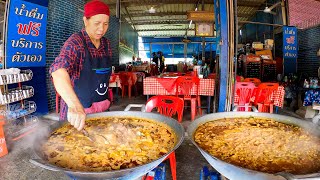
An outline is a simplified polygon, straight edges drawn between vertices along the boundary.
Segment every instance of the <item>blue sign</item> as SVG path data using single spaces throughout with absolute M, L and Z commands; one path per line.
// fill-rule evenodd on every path
M 298 55 L 298 48 L 297 29 L 296 27 L 288 26 L 283 26 L 283 58 L 292 58 L 297 59 Z
M 42 67 L 46 65 L 46 36 L 47 14 L 48 10 L 47 7 L 42 6 L 28 2 L 20 0 L 11 0 L 10 5 L 8 23 L 7 31 L 6 60 L 6 67 Z
M 30 2 L 34 4 L 37 4 L 43 6 L 48 7 L 48 0 L 26 0 L 24 1 Z

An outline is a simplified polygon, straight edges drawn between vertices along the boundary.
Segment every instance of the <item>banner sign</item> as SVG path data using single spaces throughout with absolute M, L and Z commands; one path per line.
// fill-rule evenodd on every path
M 298 56 L 298 51 L 297 28 L 292 26 L 283 26 L 283 57 L 286 58 L 295 58 L 295 60 Z
M 42 67 L 46 65 L 46 34 L 47 18 L 48 8 L 40 5 L 20 0 L 11 0 L 10 5 L 8 23 L 7 32 L 6 59 L 6 68 L 15 67 Z

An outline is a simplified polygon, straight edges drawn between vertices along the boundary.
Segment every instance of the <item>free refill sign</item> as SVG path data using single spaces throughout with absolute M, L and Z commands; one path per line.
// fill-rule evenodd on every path
M 297 28 L 293 26 L 283 26 L 283 50 L 284 74 L 292 73 L 296 73 L 297 71 L 297 67 L 298 47 L 298 41 Z
M 47 14 L 48 10 L 47 7 L 25 1 L 19 0 L 11 0 L 10 3 L 7 32 L 6 67 L 41 67 L 45 66 L 46 44 L 46 34 Z

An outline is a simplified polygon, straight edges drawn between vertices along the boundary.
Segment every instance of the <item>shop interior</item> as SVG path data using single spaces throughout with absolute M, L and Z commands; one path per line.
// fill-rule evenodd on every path
M 54 158 L 65 149 L 59 146 L 47 157 L 39 153 L 37 143 L 39 133 L 47 135 L 58 123 L 61 98 L 53 85 L 49 70 L 65 41 L 74 33 L 83 29 L 83 5 L 91 0 L 72 0 L 68 1 L 54 0 L 24 0 L 28 3 L 44 8 L 47 12 L 45 41 L 45 64 L 41 66 L 21 66 L 15 77 L 23 79 L 10 79 L 11 74 L 0 74 L 1 97 L 0 124 L 0 170 L 0 178 L 10 179 L 57 179 L 74 180 L 119 178 L 137 180 L 167 179 L 200 180 L 216 179 L 221 180 L 285 180 L 294 179 L 298 176 L 319 178 L 319 174 L 302 167 L 320 168 L 319 163 L 311 163 L 300 156 L 294 156 L 294 161 L 281 166 L 281 161 L 267 159 L 264 165 L 254 167 L 259 159 L 244 158 L 247 163 L 245 167 L 240 163 L 236 164 L 213 157 L 226 149 L 235 150 L 222 158 L 237 159 L 239 152 L 247 152 L 236 149 L 250 146 L 237 146 L 237 143 L 216 143 L 219 150 L 212 155 L 195 141 L 212 139 L 220 134 L 202 135 L 206 132 L 220 132 L 220 129 L 201 132 L 195 135 L 198 128 L 210 119 L 224 119 L 237 124 L 222 126 L 229 132 L 241 125 L 240 121 L 232 119 L 240 113 L 249 114 L 248 119 L 252 121 L 248 130 L 242 129 L 246 135 L 241 134 L 253 148 L 259 147 L 250 139 L 267 132 L 269 138 L 287 139 L 297 150 L 300 145 L 286 134 L 291 125 L 313 128 L 320 124 L 320 89 L 319 85 L 320 71 L 320 16 L 318 12 L 320 8 L 320 2 L 316 0 L 234 0 L 230 1 L 226 0 L 101 0 L 110 6 L 109 28 L 105 36 L 110 42 L 112 71 L 106 92 L 111 105 L 105 113 L 114 116 L 128 114 L 142 118 L 147 117 L 169 125 L 177 135 L 174 147 L 170 152 L 159 148 L 162 152 L 161 157 L 143 165 L 139 164 L 146 158 L 128 162 L 122 166 L 118 163 L 109 171 L 95 172 L 80 172 L 76 169 L 69 170 L 48 162 L 48 158 Z M 7 5 L 10 1 L 0 0 L 0 67 L 4 68 L 13 57 L 7 57 L 6 47 L 11 45 L 6 41 Z M 98 138 L 92 138 L 93 131 L 89 125 L 86 131 L 76 132 L 77 138 L 85 138 L 83 147 L 74 148 L 88 155 L 94 154 L 90 149 L 99 137 L 106 145 L 112 144 L 104 135 L 98 134 Z M 291 152 L 289 148 L 270 141 L 266 143 L 261 139 L 263 146 L 273 144 L 269 149 L 260 153 L 276 152 L 286 159 Z M 167 107 L 152 109 L 147 108 L 149 103 L 157 96 L 169 96 L 176 100 L 166 99 L 162 100 Z M 139 131 L 137 136 L 146 137 L 139 146 L 142 152 L 144 148 L 152 145 L 148 133 L 143 134 Z M 122 156 L 129 157 L 131 151 L 113 152 L 110 162 Z M 276 123 L 271 125 L 258 122 L 254 117 L 276 119 Z M 279 125 L 284 129 L 282 135 L 275 135 L 267 129 Z M 92 169 L 100 164 L 84 158 L 83 163 Z M 187 89 L 179 80 L 185 77 L 193 83 Z M 288 173 L 286 168 L 300 161 L 304 163 Z M 112 129 L 121 137 L 125 133 L 137 137 L 130 132 L 118 132 L 119 126 Z M 177 107 L 174 114 L 163 109 Z M 274 146 L 284 147 L 283 151 L 274 151 Z M 262 169 L 274 162 L 268 172 Z M 123 146 L 118 144 L 109 149 L 113 150 Z M 312 159 L 318 159 L 320 152 L 320 145 L 317 154 Z M 135 112 L 123 112 L 131 107 Z M 308 141 L 302 141 L 303 146 L 309 146 Z M 261 126 L 268 132 L 257 130 Z M 127 127 L 143 127 L 131 124 Z M 272 167 L 283 168 L 279 172 Z M 146 111 L 156 113 L 153 117 Z M 246 157 L 254 157 L 255 153 L 252 153 Z M 31 120 L 26 120 L 28 114 Z M 131 167 L 120 170 L 125 166 Z M 240 137 L 235 135 L 233 139 Z
M 299 55 L 298 60 L 287 61 L 283 57 L 283 27 L 289 24 L 290 17 L 287 9 L 293 9 L 291 14 L 299 15 L 303 14 L 295 9 L 302 8 L 301 5 L 287 3 L 286 5 L 282 1 L 272 0 L 259 0 L 247 2 L 240 0 L 237 3 L 237 20 L 234 25 L 237 29 L 234 33 L 236 39 L 234 40 L 235 48 L 234 54 L 238 60 L 234 64 L 234 71 L 237 75 L 237 79 L 256 78 L 261 82 L 272 82 L 279 83 L 281 87 L 285 90 L 284 96 L 284 100 L 280 102 L 282 108 L 305 117 L 313 117 L 317 114 L 313 109 L 312 115 L 306 116 L 308 110 L 303 107 L 304 101 L 305 86 L 304 83 L 306 79 L 308 84 L 317 84 L 318 73 L 317 63 L 312 69 L 316 71 L 302 69 L 298 61 L 305 58 L 305 55 Z M 186 20 L 182 9 L 209 11 L 214 11 L 214 7 L 211 1 L 200 0 L 195 4 L 189 4 L 161 3 L 157 4 L 152 2 L 143 5 L 128 3 L 121 3 L 121 15 L 135 30 L 138 34 L 139 38 L 138 43 L 138 52 L 132 54 L 136 59 L 127 58 L 127 62 L 120 59 L 120 63 L 131 63 L 135 66 L 142 64 L 145 62 L 151 63 L 154 57 L 153 52 L 157 58 L 161 51 L 166 60 L 165 63 L 168 68 L 167 72 L 183 71 L 183 67 L 185 63 L 188 70 L 192 70 L 193 66 L 201 65 L 201 74 L 206 74 L 215 77 L 217 72 L 216 59 L 220 55 L 216 53 L 217 47 L 217 40 L 216 31 L 213 32 L 213 36 L 205 36 L 197 34 L 197 27 L 201 22 Z M 301 19 L 295 18 L 296 23 L 291 20 L 293 25 L 297 25 L 298 31 L 302 31 L 308 28 L 317 26 L 311 15 L 304 15 L 305 20 L 310 23 L 303 23 Z M 315 43 L 312 51 L 318 51 L 317 43 Z M 204 73 L 204 69 L 208 68 L 210 73 Z M 207 24 L 215 24 L 208 20 Z M 173 17 L 169 21 L 168 17 Z

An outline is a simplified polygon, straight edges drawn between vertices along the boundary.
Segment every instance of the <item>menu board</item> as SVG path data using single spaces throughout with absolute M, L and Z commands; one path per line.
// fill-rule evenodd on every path
M 11 0 L 9 7 L 9 14 L 7 31 L 6 52 L 6 68 L 15 67 L 41 67 L 45 66 L 46 62 L 46 34 L 47 18 L 48 8 L 40 5 L 25 1 L 19 0 Z

